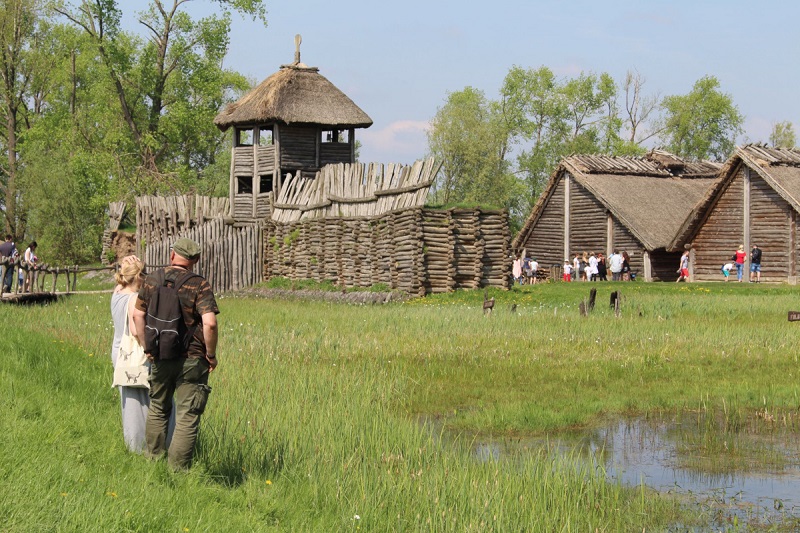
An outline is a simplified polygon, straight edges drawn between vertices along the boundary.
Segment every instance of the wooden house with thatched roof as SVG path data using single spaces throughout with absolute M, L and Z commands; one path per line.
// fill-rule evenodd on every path
M 698 281 L 721 280 L 720 269 L 722 264 L 729 261 L 734 251 L 742 244 L 748 253 L 756 243 L 763 252 L 761 281 L 796 282 L 800 249 L 797 232 L 798 214 L 800 210 L 800 150 L 772 148 L 752 144 L 738 148 L 721 169 L 719 179 L 692 212 L 676 236 L 670 248 L 678 251 L 690 247 L 690 279 Z
M 233 127 L 234 137 L 230 179 L 230 194 L 231 216 L 241 220 L 269 217 L 271 204 L 287 175 L 312 177 L 326 164 L 351 163 L 355 161 L 355 129 L 369 127 L 374 122 L 352 100 L 319 73 L 319 69 L 301 63 L 299 49 L 300 37 L 296 36 L 295 60 L 292 64 L 284 65 L 238 101 L 228 106 L 215 118 L 214 123 L 223 131 Z
M 517 254 L 524 250 L 542 266 L 560 265 L 575 254 L 594 251 L 609 254 L 615 249 L 627 251 L 631 258 L 631 269 L 644 281 L 675 280 L 681 251 L 666 251 L 673 242 L 678 231 L 697 203 L 704 197 L 716 178 L 720 165 L 708 162 L 688 162 L 664 151 L 653 151 L 643 157 L 619 157 L 596 155 L 574 155 L 563 159 L 551 176 L 546 188 L 512 244 L 513 249 Z

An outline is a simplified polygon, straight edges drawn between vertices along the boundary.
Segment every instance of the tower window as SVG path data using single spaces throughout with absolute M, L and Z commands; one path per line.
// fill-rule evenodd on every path
M 273 132 L 272 128 L 263 128 L 263 127 L 259 129 L 259 138 L 258 142 L 259 146 L 270 146 L 274 144 L 273 137 Z
M 253 129 L 240 129 L 236 128 L 236 146 L 252 146 L 253 142 Z
M 238 176 L 237 179 L 237 194 L 241 194 L 245 195 L 253 193 L 253 182 L 252 177 L 246 176 Z
M 260 193 L 267 193 L 272 192 L 273 188 L 273 174 L 272 173 L 268 174 L 260 175 L 260 190 L 259 188 Z

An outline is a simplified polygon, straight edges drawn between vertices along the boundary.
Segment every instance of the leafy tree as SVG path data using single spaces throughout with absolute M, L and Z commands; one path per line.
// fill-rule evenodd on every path
M 796 136 L 792 122 L 786 121 L 774 124 L 769 139 L 774 148 L 787 148 L 791 149 L 796 147 Z
M 663 105 L 666 115 L 665 124 L 662 138 L 668 150 L 682 157 L 701 159 L 725 160 L 734 148 L 736 138 L 742 131 L 744 119 L 730 96 L 719 91 L 720 83 L 714 76 L 705 76 L 695 83 L 692 90 L 687 95 L 675 95 L 664 98 Z
M 86 34 L 104 68 L 104 77 L 112 86 L 126 133 L 119 141 L 127 149 L 120 153 L 133 155 L 120 162 L 125 171 L 122 177 L 130 181 L 132 193 L 142 193 L 158 191 L 181 192 L 194 188 L 204 169 L 213 164 L 225 141 L 224 136 L 213 125 L 213 118 L 234 91 L 242 91 L 248 87 L 245 77 L 221 67 L 228 44 L 231 10 L 264 20 L 265 10 L 261 0 L 220 0 L 221 14 L 195 20 L 184 9 L 192 0 L 172 0 L 171 6 L 161 0 L 152 0 L 140 15 L 140 22 L 150 37 L 145 41 L 120 29 L 121 12 L 114 0 L 84 0 L 77 5 L 67 4 L 58 11 Z
M 0 164 L 0 189 L 5 231 L 11 233 L 19 240 L 24 238 L 27 218 L 22 202 L 22 194 L 19 181 L 23 166 L 20 157 L 24 133 L 34 122 L 42 110 L 43 95 L 46 89 L 48 68 L 45 41 L 47 37 L 47 26 L 38 15 L 44 4 L 39 0 L 0 0 L 0 93 L 0 103 L 5 126 L 0 132 L 0 141 L 5 156 Z

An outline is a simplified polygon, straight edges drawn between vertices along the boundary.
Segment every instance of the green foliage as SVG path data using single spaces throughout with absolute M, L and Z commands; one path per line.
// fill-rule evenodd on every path
M 796 136 L 793 124 L 788 121 L 783 121 L 775 124 L 772 129 L 769 140 L 773 147 L 780 148 L 785 148 L 792 149 L 796 147 Z
M 735 146 L 735 139 L 742 131 L 743 117 L 734 103 L 731 96 L 719 91 L 720 83 L 715 76 L 705 76 L 696 82 L 689 94 L 664 97 L 663 104 L 666 114 L 664 131 L 661 136 L 668 150 L 682 157 L 723 161 L 731 154 Z

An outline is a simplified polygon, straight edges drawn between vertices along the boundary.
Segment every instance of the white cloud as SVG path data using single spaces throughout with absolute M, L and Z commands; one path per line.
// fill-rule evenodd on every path
M 408 163 L 414 160 L 424 157 L 427 150 L 427 140 L 426 133 L 429 127 L 429 121 L 400 120 L 391 123 L 382 129 L 371 128 L 359 131 L 356 138 L 361 140 L 362 146 L 360 156 L 361 162 L 402 163 Z

